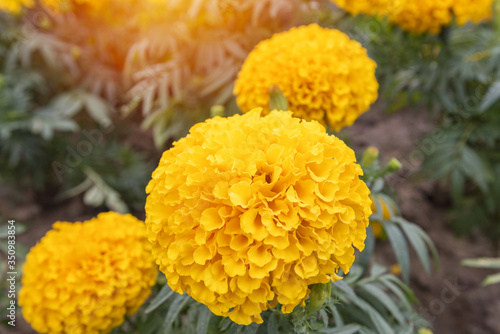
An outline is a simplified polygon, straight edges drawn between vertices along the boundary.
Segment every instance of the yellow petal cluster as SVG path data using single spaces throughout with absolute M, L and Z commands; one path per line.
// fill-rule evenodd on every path
M 151 246 L 147 239 L 144 223 L 132 216 L 109 212 L 100 214 L 95 218 L 82 223 L 56 222 L 53 227 L 28 254 L 23 269 L 22 288 L 19 293 L 19 302 L 24 317 L 38 333 L 66 333 L 77 334 L 108 333 L 115 327 L 121 325 L 125 316 L 135 313 L 149 295 L 156 280 L 158 269 L 151 255 Z
M 460 25 L 464 25 L 468 22 L 478 23 L 491 18 L 493 5 L 494 0 L 454 0 L 452 6 L 453 11 L 456 17 L 457 23 Z
M 447 26 L 451 23 L 453 18 L 451 10 L 451 6 L 454 0 L 406 0 L 402 5 L 397 12 L 390 13 L 389 18 L 392 22 L 398 25 L 404 30 L 417 34 L 426 33 L 439 34 L 442 29 L 442 27 Z
M 289 102 L 289 109 L 294 111 L 294 116 L 308 120 L 315 120 L 328 125 L 336 131 L 346 126 L 350 126 L 378 98 L 378 85 L 375 75 L 376 63 L 368 57 L 365 49 L 357 42 L 349 39 L 347 35 L 338 30 L 322 28 L 316 24 L 294 28 L 286 32 L 273 35 L 270 39 L 260 42 L 245 60 L 237 79 L 234 90 L 240 108 L 244 113 L 256 107 L 262 107 L 265 113 L 269 113 L 269 92 L 274 87 L 279 87 Z
M 430 33 L 437 34 L 441 32 L 442 28 L 451 24 L 455 15 L 458 25 L 464 25 L 470 21 L 476 23 L 491 18 L 493 0 L 414 0 L 331 0 L 341 8 L 350 13 L 355 15 L 360 14 L 365 14 L 371 16 L 387 16 L 389 20 L 398 25 L 403 29 L 410 32 L 419 34 L 424 33 Z
M 332 0 L 336 5 L 344 10 L 349 13 L 354 15 L 363 14 L 371 16 L 384 16 L 392 14 L 400 10 L 401 6 L 407 0 Z
M 310 284 L 325 283 L 341 279 L 336 274 L 339 269 L 347 273 L 354 260 L 354 248 L 363 249 L 370 210 L 369 188 L 359 178 L 363 171 L 356 162 L 354 152 L 339 139 L 326 133 L 324 127 L 316 122 L 308 122 L 292 117 L 292 112 L 274 111 L 262 118 L 260 108 L 244 114 L 226 118 L 216 117 L 194 126 L 188 136 L 175 143 L 173 148 L 165 152 L 146 190 L 149 195 L 146 202 L 146 225 L 154 256 L 170 287 L 178 293 L 186 292 L 196 300 L 206 305 L 217 315 L 228 316 L 238 324 L 262 323 L 261 312 L 281 303 L 283 312 L 288 313 L 308 297 Z

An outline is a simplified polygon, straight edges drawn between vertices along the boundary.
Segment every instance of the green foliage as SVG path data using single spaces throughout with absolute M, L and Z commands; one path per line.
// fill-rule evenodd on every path
M 378 64 L 377 76 L 381 86 L 381 94 L 388 102 L 387 112 L 394 112 L 405 106 L 425 107 L 437 121 L 438 129 L 422 140 L 415 153 L 423 156 L 425 162 L 417 174 L 431 180 L 440 180 L 449 186 L 452 205 L 450 225 L 460 234 L 469 234 L 474 230 L 482 230 L 495 239 L 500 238 L 500 210 L 497 205 L 500 201 L 498 179 L 494 177 L 499 170 L 500 163 L 498 151 L 500 147 L 500 68 L 500 32 L 497 22 L 461 27 L 451 26 L 438 36 L 429 34 L 417 35 L 407 33 L 383 20 L 358 16 L 341 19 L 339 25 L 367 47 L 370 55 Z
M 493 269 L 500 269 L 500 258 L 479 258 L 477 259 L 467 259 L 462 261 L 461 264 L 465 266 L 478 268 Z M 485 280 L 483 281 L 483 285 L 486 286 L 494 284 L 500 284 L 500 273 L 495 273 L 497 274 L 492 274 L 487 276 Z
M 356 263 L 348 275 L 342 280 L 331 284 L 331 291 L 327 288 L 329 299 L 318 309 L 311 313 L 310 298 L 306 301 L 306 307 L 297 306 L 291 314 L 283 314 L 279 307 L 263 312 L 264 323 L 245 326 L 235 324 L 228 318 L 216 316 L 205 306 L 196 302 L 185 294 L 179 295 L 170 289 L 161 275 L 153 297 L 141 310 L 113 333 L 194 333 L 198 334 L 211 333 L 243 334 L 248 333 L 262 334 L 285 333 L 352 333 L 369 334 L 413 333 L 428 324 L 414 311 L 412 306 L 417 300 L 412 291 L 394 275 L 388 273 L 384 267 L 374 263 L 370 268 L 363 268 Z
M 436 269 L 438 265 L 438 256 L 436 248 L 431 240 L 421 227 L 404 219 L 401 215 L 400 211 L 396 204 L 384 191 L 385 186 L 384 177 L 396 171 L 401 168 L 401 164 L 395 159 L 391 159 L 388 164 L 383 167 L 379 163 L 378 151 L 374 148 L 370 146 L 364 153 L 361 159 L 361 164 L 363 168 L 364 172 L 363 178 L 371 190 L 371 198 L 375 208 L 374 212 L 370 217 L 370 224 L 369 229 L 373 230 L 374 223 L 381 224 L 383 232 L 390 242 L 397 260 L 401 268 L 401 272 L 405 282 L 409 284 L 410 272 L 410 260 L 409 249 L 407 239 L 415 251 L 427 274 L 431 275 L 431 257 L 434 261 Z M 368 264 L 373 254 L 375 241 L 374 230 L 367 234 L 366 246 L 366 250 L 361 253 L 361 262 Z

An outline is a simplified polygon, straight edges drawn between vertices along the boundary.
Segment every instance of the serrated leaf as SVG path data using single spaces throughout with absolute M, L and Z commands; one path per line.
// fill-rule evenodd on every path
M 153 311 L 159 307 L 164 303 L 172 296 L 173 296 L 175 292 L 167 285 L 169 284 L 165 284 L 156 296 L 155 296 L 146 309 L 145 312 L 147 314 Z

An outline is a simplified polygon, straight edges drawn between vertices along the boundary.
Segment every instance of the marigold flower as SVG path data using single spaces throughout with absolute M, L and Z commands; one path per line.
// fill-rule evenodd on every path
M 256 107 L 262 107 L 265 113 L 269 113 L 269 94 L 271 88 L 278 86 L 289 102 L 289 109 L 294 111 L 294 116 L 327 124 L 337 131 L 343 127 L 352 125 L 359 115 L 368 110 L 371 104 L 378 98 L 378 85 L 375 75 L 376 63 L 368 57 L 365 49 L 357 42 L 349 39 L 347 35 L 337 30 L 322 28 L 315 24 L 291 29 L 286 32 L 276 34 L 272 37 L 259 43 L 255 49 L 250 53 L 242 67 L 235 85 L 234 93 L 237 97 L 237 103 L 242 111 L 246 112 Z
M 451 24 L 454 15 L 456 18 L 458 25 L 464 25 L 470 21 L 476 23 L 491 18 L 493 0 L 443 0 L 437 1 L 425 0 L 331 0 L 341 8 L 354 15 L 361 14 L 372 16 L 388 16 L 391 21 L 407 31 L 419 34 L 424 33 L 430 33 L 437 34 L 441 32 L 442 28 Z
M 402 5 L 406 0 L 330 0 L 333 2 L 339 7 L 349 13 L 354 15 L 363 14 L 370 16 L 385 16 L 395 12 L 399 11 Z
M 22 308 L 23 316 L 38 333 L 107 333 L 123 322 L 125 316 L 135 313 L 149 295 L 156 280 L 158 270 L 151 255 L 151 246 L 146 237 L 146 230 L 143 223 L 131 215 L 122 215 L 112 212 L 100 214 L 94 219 L 81 223 L 56 222 L 53 227 L 28 254 L 23 269 L 22 288 L 19 293 L 19 304 Z
M 355 154 L 340 139 L 328 135 L 319 123 L 303 121 L 293 117 L 291 112 L 272 111 L 267 117 L 260 117 L 261 109 L 256 109 L 245 114 L 226 118 L 215 117 L 193 127 L 188 136 L 175 143 L 173 148 L 165 152 L 146 190 L 149 195 L 146 202 L 146 224 L 149 239 L 153 245 L 153 254 L 172 289 L 179 293 L 186 292 L 196 300 L 206 305 L 217 315 L 228 316 L 238 324 L 262 323 L 261 312 L 280 303 L 283 312 L 288 313 L 305 301 L 309 293 L 308 285 L 339 280 L 338 268 L 347 273 L 354 260 L 354 248 L 363 249 L 371 203 L 367 186 L 359 178 L 362 173 L 361 167 L 355 163 Z
M 433 0 L 405 0 L 399 10 L 389 14 L 389 19 L 393 22 L 398 25 L 404 30 L 417 34 L 426 33 L 438 34 L 442 29 L 442 27 L 447 26 L 452 22 L 452 16 L 451 7 L 454 0 L 441 0 L 437 1 Z
M 454 0 L 452 3 L 452 8 L 456 18 L 458 25 L 464 25 L 470 21 L 474 23 L 478 23 L 484 20 L 490 19 L 492 15 L 493 0 Z

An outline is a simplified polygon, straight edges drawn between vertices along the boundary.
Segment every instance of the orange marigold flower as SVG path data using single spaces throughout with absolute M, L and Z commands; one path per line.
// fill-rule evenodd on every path
M 206 305 L 217 315 L 228 316 L 238 324 L 262 323 L 261 312 L 280 302 L 283 312 L 288 313 L 307 299 L 310 284 L 324 283 L 341 279 L 336 274 L 339 269 L 347 273 L 354 260 L 354 248 L 363 249 L 370 210 L 369 188 L 359 178 L 363 171 L 355 161 L 355 153 L 339 139 L 326 133 L 324 128 L 318 122 L 308 122 L 292 117 L 292 113 L 274 111 L 265 117 L 260 117 L 261 109 L 256 109 L 245 114 L 226 118 L 216 117 L 194 126 L 188 136 L 175 143 L 173 148 L 165 152 L 146 190 L 149 195 L 146 202 L 146 224 L 154 255 L 171 288 L 178 293 L 186 292 L 196 300 Z
M 38 333 L 108 333 L 115 327 L 121 325 L 125 316 L 135 313 L 149 295 L 156 280 L 158 269 L 151 255 L 151 246 L 147 239 L 144 223 L 129 214 L 123 215 L 112 212 L 100 214 L 94 219 L 81 223 L 56 222 L 53 227 L 28 254 L 23 269 L 22 288 L 19 294 L 19 304 L 22 308 L 23 316 Z
M 343 127 L 352 125 L 359 115 L 368 110 L 371 104 L 378 98 L 378 85 L 375 75 L 376 63 L 368 57 L 365 49 L 357 42 L 349 39 L 347 35 L 337 30 L 322 28 L 315 24 L 291 29 L 286 32 L 275 34 L 272 38 L 263 41 L 250 53 L 242 67 L 235 85 L 234 93 L 237 97 L 237 102 L 242 111 L 246 112 L 256 107 L 262 107 L 265 113 L 269 113 L 269 92 L 274 87 L 279 87 L 288 101 L 290 110 L 294 111 L 294 116 L 327 124 L 337 131 Z

